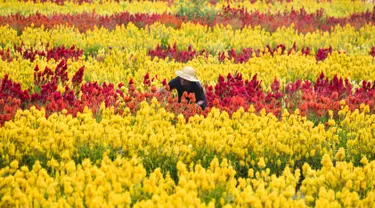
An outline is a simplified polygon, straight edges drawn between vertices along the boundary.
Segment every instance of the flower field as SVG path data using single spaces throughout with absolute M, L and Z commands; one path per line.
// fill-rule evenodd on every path
M 375 207 L 375 37 L 375 2 L 364 0 L 262 0 L 239 1 L 229 0 L 159 0 L 149 1 L 45 0 L 21 1 L 11 0 L 0 3 L 0 207 Z M 206 94 L 208 107 L 204 110 L 187 101 L 195 98 L 193 94 L 185 94 L 179 103 L 176 91 L 158 92 L 159 88 L 165 86 L 185 66 L 192 66 L 196 71 Z

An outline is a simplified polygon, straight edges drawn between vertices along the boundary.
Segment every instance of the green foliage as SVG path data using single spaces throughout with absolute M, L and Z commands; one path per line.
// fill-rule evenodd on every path
M 83 160 L 87 158 L 91 161 L 93 162 L 100 161 L 103 159 L 103 155 L 108 149 L 109 151 L 109 158 L 113 160 L 116 158 L 117 153 L 113 148 L 104 146 L 103 144 L 96 144 L 91 146 L 87 144 L 83 144 L 77 147 L 78 151 L 77 157 L 73 157 L 72 159 L 78 164 L 82 163 Z
M 47 170 L 47 172 L 53 176 L 55 174 L 52 172 L 52 168 L 48 165 L 48 161 L 50 160 L 45 153 L 38 150 L 36 150 L 32 153 L 27 155 L 24 155 L 20 161 L 19 167 L 26 166 L 27 166 L 29 170 L 33 169 L 33 167 L 38 160 L 41 166 L 41 167 Z M 53 154 L 52 157 L 57 160 L 60 161 L 61 159 L 60 155 L 57 154 Z M 4 167 L 2 163 L 1 166 L 2 169 Z
M 288 165 L 290 162 L 291 157 L 287 155 L 280 154 L 280 156 L 271 160 L 273 161 L 267 164 L 267 168 L 269 168 L 271 172 L 277 176 L 281 176 L 284 170 Z M 280 160 L 280 165 L 277 164 L 277 160 Z
M 197 0 L 185 1 L 181 0 L 177 2 L 175 2 L 177 8 L 179 8 L 176 14 L 178 16 L 187 17 L 189 20 L 198 19 L 212 20 L 217 14 L 216 10 L 213 8 L 208 6 L 206 0 Z
M 162 173 L 164 174 L 164 176 L 169 173 L 171 177 L 175 182 L 176 183 L 178 183 L 177 167 L 178 157 L 173 154 L 173 153 L 169 155 L 165 154 L 162 149 L 158 148 L 160 149 L 153 149 L 150 151 L 143 151 L 145 150 L 140 151 L 139 155 L 142 159 L 144 168 L 146 169 L 147 175 L 151 174 L 156 168 L 160 168 Z
M 133 187 L 133 191 L 130 193 L 132 193 L 131 198 L 131 203 L 130 207 L 132 207 L 137 203 L 141 201 L 143 201 L 148 200 L 152 198 L 152 194 L 148 193 L 145 193 L 142 188 L 139 184 L 135 184 Z
M 227 189 L 224 184 L 220 184 L 216 186 L 216 188 L 211 191 L 206 192 L 202 192 L 200 193 L 202 201 L 206 203 L 207 204 L 212 201 L 215 200 L 215 207 L 221 207 L 220 200 L 223 196 Z
M 233 153 L 228 154 L 226 157 L 231 165 L 232 165 L 236 172 L 236 174 L 235 176 L 237 179 L 241 177 L 244 178 L 246 178 L 248 173 L 248 167 L 240 165 L 240 158 L 238 158 L 238 156 Z
M 44 167 L 48 166 L 47 165 L 48 159 L 45 153 L 39 151 L 35 151 L 31 154 L 23 156 L 22 160 L 21 161 L 19 166 L 22 167 L 22 166 L 26 166 L 31 170 L 36 161 L 39 161 L 41 166 Z
M 98 111 L 94 116 L 96 120 L 97 123 L 100 123 L 102 121 L 103 117 L 102 112 Z
M 86 47 L 84 50 L 84 54 L 82 54 L 86 57 L 96 57 L 100 49 L 104 48 L 103 47 L 102 45 L 94 44 L 96 45 Z
M 167 37 L 162 37 L 161 40 L 161 48 L 165 50 L 166 49 L 168 48 L 169 42 L 169 37 L 165 36 Z
M 221 160 L 220 154 L 217 153 L 209 149 L 204 146 L 203 146 L 196 149 L 195 150 L 196 154 L 195 157 L 192 158 L 192 161 L 196 161 L 196 163 L 202 165 L 202 167 L 207 168 L 209 167 L 212 160 L 216 157 L 218 157 L 219 161 Z
M 306 114 L 307 119 L 313 122 L 314 122 L 314 127 L 318 126 L 320 124 L 324 125 L 329 119 L 328 115 L 321 115 L 321 116 L 319 115 L 315 112 L 309 111 L 307 115 Z

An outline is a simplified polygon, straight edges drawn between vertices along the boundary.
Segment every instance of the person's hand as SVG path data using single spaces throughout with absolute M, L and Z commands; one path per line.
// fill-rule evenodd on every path
M 201 101 L 196 102 L 196 105 L 200 107 L 201 107 L 201 105 L 205 102 L 203 101 L 199 100 Z
M 165 87 L 162 87 L 160 88 L 155 92 L 160 94 L 164 92 L 165 92 Z

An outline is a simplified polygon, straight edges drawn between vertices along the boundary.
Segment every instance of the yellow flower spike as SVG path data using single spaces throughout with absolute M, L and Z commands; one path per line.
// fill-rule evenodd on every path
M 263 157 L 261 157 L 258 161 L 257 165 L 261 168 L 265 168 L 266 166 L 266 164 Z
M 36 161 L 33 166 L 32 170 L 34 171 L 32 172 L 38 173 L 39 171 L 42 167 L 40 163 L 40 161 Z
M 369 163 L 369 162 L 366 156 L 363 156 L 361 160 L 360 161 L 361 164 L 366 165 Z
M 70 159 L 70 154 L 69 150 L 66 150 L 62 153 L 61 158 L 62 158 L 66 160 Z
M 333 117 L 333 111 L 332 110 L 328 110 L 328 114 L 330 119 L 334 118 Z
M 13 169 L 15 170 L 18 169 L 19 165 L 18 167 L 19 163 L 17 160 L 15 160 L 11 162 L 9 166 Z
M 295 187 L 294 187 L 290 185 L 287 187 L 286 186 L 285 192 L 284 190 L 283 195 L 287 198 L 289 198 L 293 196 L 294 194 L 295 196 Z
M 367 185 L 366 181 L 362 181 L 360 187 L 362 190 L 365 190 L 367 186 Z
M 345 185 L 345 187 L 349 190 L 351 190 L 353 186 L 353 182 L 350 180 L 348 180 Z
M 345 157 L 345 149 L 342 147 L 340 147 L 335 156 L 336 160 L 340 161 L 344 159 Z
M 328 154 L 324 154 L 323 158 L 322 159 L 321 164 L 322 164 L 324 168 L 328 168 L 328 169 L 332 167 L 333 167 L 332 161 L 331 160 Z
M 39 189 L 46 189 L 47 188 L 47 184 L 46 183 L 42 177 L 38 177 L 36 184 Z
M 367 114 L 370 113 L 370 109 L 369 105 L 365 105 L 364 110 L 363 108 L 363 112 Z

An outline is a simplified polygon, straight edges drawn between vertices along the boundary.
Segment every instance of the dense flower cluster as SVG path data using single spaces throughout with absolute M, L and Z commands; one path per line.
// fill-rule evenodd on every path
M 356 111 L 352 113 L 344 107 L 339 113 L 342 121 L 337 123 L 333 122 L 327 129 L 321 124 L 316 126 L 297 112 L 293 114 L 283 113 L 283 120 L 279 121 L 271 114 L 258 116 L 253 113 L 239 110 L 230 119 L 227 113 L 214 109 L 205 117 L 195 116 L 187 122 L 180 115 L 175 125 L 173 120 L 175 116 L 165 111 L 155 99 L 149 105 L 143 101 L 135 117 L 128 110 L 121 115 L 116 115 L 112 108 L 101 107 L 102 121 L 97 121 L 89 110 L 77 114 L 75 118 L 57 112 L 45 119 L 45 111 L 34 108 L 24 111 L 18 111 L 14 120 L 5 124 L 0 130 L 2 137 L 2 144 L 8 144 L 0 148 L 2 159 L 1 180 L 6 186 L 1 193 L 3 205 L 17 203 L 52 203 L 62 200 L 67 204 L 88 203 L 95 199 L 101 204 L 112 203 L 132 203 L 137 204 L 160 203 L 174 199 L 176 203 L 205 203 L 241 205 L 270 203 L 281 200 L 279 203 L 312 205 L 316 203 L 327 203 L 324 192 L 343 193 L 333 198 L 329 198 L 329 203 L 358 204 L 366 204 L 371 202 L 374 189 L 372 184 L 374 163 L 371 132 L 373 128 L 374 117 L 366 111 Z M 34 193 L 31 198 L 24 198 L 31 189 Z M 39 194 L 49 196 L 41 201 Z M 86 174 L 92 180 L 83 180 Z M 18 197 L 8 198 L 16 192 Z M 114 199 L 111 192 L 118 193 Z M 357 135 L 356 132 L 369 132 Z M 164 181 L 169 184 L 167 190 Z M 348 194 L 354 194 L 348 200 Z
M 224 24 L 236 24 L 234 27 L 242 28 L 246 26 L 255 26 L 260 25 L 270 31 L 275 31 L 282 26 L 287 27 L 293 24 L 297 30 L 303 33 L 312 32 L 318 29 L 322 31 L 328 31 L 336 25 L 343 25 L 350 24 L 358 28 L 370 22 L 374 23 L 375 6 L 372 11 L 365 11 L 367 12 L 353 14 L 348 17 L 339 18 L 331 17 L 324 17 L 324 9 L 319 10 L 309 15 L 304 8 L 297 10 L 292 9 L 289 14 L 285 12 L 283 13 L 279 12 L 276 14 L 265 14 L 258 12 L 248 12 L 246 8 L 233 8 L 229 5 L 223 8 L 223 14 L 219 16 L 217 22 L 220 22 Z
M 23 31 L 25 27 L 29 27 L 32 25 L 39 27 L 43 25 L 46 28 L 52 28 L 64 22 L 65 25 L 77 27 L 82 33 L 95 27 L 103 27 L 112 30 L 119 25 L 127 25 L 130 21 L 137 26 L 142 28 L 150 25 L 156 22 L 166 23 L 175 28 L 179 28 L 182 22 L 190 21 L 196 23 L 213 27 L 218 24 L 229 25 L 236 29 L 241 29 L 247 27 L 254 27 L 260 25 L 268 31 L 275 31 L 281 27 L 287 27 L 294 25 L 295 29 L 302 33 L 313 32 L 317 30 L 326 31 L 330 31 L 336 26 L 351 25 L 357 29 L 367 24 L 375 24 L 375 7 L 370 11 L 352 14 L 351 16 L 338 18 L 332 17 L 323 17 L 323 10 L 319 10 L 312 14 L 308 14 L 304 8 L 287 12 L 274 14 L 270 13 L 263 14 L 258 11 L 250 12 L 243 8 L 233 8 L 229 5 L 222 7 L 222 11 L 212 18 L 204 17 L 196 17 L 189 21 L 187 16 L 179 16 L 167 13 L 161 14 L 150 14 L 146 13 L 132 14 L 128 12 L 124 12 L 115 14 L 102 16 L 95 13 L 69 14 L 57 14 L 49 16 L 38 13 L 27 16 L 19 14 L 13 14 L 6 16 L 0 16 L 1 25 L 9 25 L 18 30 Z
M 152 1 L 41 0 L 37 1 L 0 1 L 0 131 L 0 207 L 180 207 L 184 205 L 198 207 L 372 207 L 375 199 L 375 124 L 375 39 L 371 38 L 375 32 L 375 6 L 369 2 L 360 0 L 348 1 L 283 0 L 249 1 L 219 0 L 180 1 L 169 0 Z M 195 104 L 195 94 L 184 93 L 179 103 L 176 90 L 170 90 L 167 84 L 184 65 L 194 68 L 206 95 L 208 106 L 204 110 Z
M 250 58 L 256 57 L 260 57 L 268 54 L 272 56 L 276 55 L 289 55 L 292 53 L 299 53 L 302 55 L 310 55 L 311 51 L 310 47 L 307 46 L 301 49 L 301 51 L 297 51 L 297 47 L 294 42 L 293 47 L 287 50 L 285 44 L 280 44 L 272 49 L 270 45 L 266 45 L 265 49 L 261 49 L 245 48 L 238 52 L 233 48 L 227 52 L 219 52 L 217 57 L 219 62 L 224 62 L 226 59 L 231 60 L 235 63 L 243 63 L 249 61 Z M 186 51 L 178 49 L 176 43 L 171 47 L 169 44 L 165 49 L 158 44 L 154 50 L 149 50 L 147 54 L 152 58 L 157 57 L 161 59 L 166 59 L 166 58 L 180 62 L 186 63 L 187 62 L 198 56 L 205 56 L 207 59 L 210 52 L 204 49 L 199 52 L 193 49 L 191 44 Z M 326 59 L 330 53 L 332 55 L 332 48 L 331 46 L 328 48 L 319 48 L 315 56 L 317 61 L 322 61 Z M 368 54 L 373 55 L 374 46 Z M 341 53 L 341 51 L 338 52 Z
M 12 52 L 17 53 L 24 59 L 29 59 L 32 63 L 36 58 L 37 56 L 43 58 L 41 57 L 46 57 L 47 61 L 51 59 L 58 61 L 62 59 L 69 59 L 78 60 L 78 58 L 82 56 L 83 52 L 84 51 L 80 49 L 76 49 L 75 46 L 71 46 L 70 48 L 66 48 L 64 45 L 60 47 L 54 48 L 49 48 L 49 44 L 46 44 L 46 47 L 42 42 L 41 44 L 43 48 L 41 49 L 37 49 L 33 47 L 27 48 L 25 48 L 23 44 L 19 46 L 14 45 Z M 3 61 L 7 61 L 9 62 L 13 60 L 17 55 L 12 56 L 11 53 L 10 48 L 5 49 L 7 50 L 0 50 L 0 56 Z
M 233 28 L 219 25 L 211 29 L 206 26 L 198 25 L 190 23 L 182 23 L 180 29 L 174 29 L 159 23 L 152 24 L 147 28 L 137 28 L 134 24 L 130 23 L 126 26 L 118 26 L 113 30 L 102 29 L 95 28 L 85 33 L 81 33 L 75 29 L 65 26 L 56 27 L 47 31 L 44 27 L 29 27 L 25 28 L 21 35 L 17 35 L 17 31 L 8 26 L 0 27 L 0 31 L 4 34 L 4 38 L 0 42 L 5 51 L 7 47 L 12 49 L 14 45 L 19 45 L 24 44 L 24 48 L 30 48 L 40 44 L 41 40 L 50 44 L 50 47 L 56 48 L 61 47 L 62 43 L 67 47 L 75 46 L 76 48 L 83 49 L 88 55 L 96 55 L 100 49 L 102 53 L 107 53 L 111 49 L 125 50 L 132 53 L 151 50 L 159 45 L 164 49 L 175 44 L 178 50 L 186 50 L 191 44 L 192 50 L 200 51 L 204 50 L 215 55 L 223 51 L 227 52 L 233 48 L 237 51 L 241 51 L 247 48 L 259 49 L 264 52 L 268 45 L 273 50 L 280 44 L 284 45 L 286 50 L 294 49 L 296 52 L 311 49 L 310 54 L 315 55 L 319 49 L 332 47 L 333 51 L 346 51 L 347 54 L 365 55 L 369 54 L 369 50 L 375 45 L 374 39 L 369 38 L 374 31 L 375 27 L 371 25 L 367 25 L 362 28 L 360 33 L 353 27 L 347 25 L 343 27 L 336 27 L 329 33 L 320 34 L 319 30 L 306 34 L 299 33 L 293 26 L 280 28 L 275 32 L 271 33 L 260 27 L 246 28 L 233 32 Z M 139 39 L 145 40 L 142 43 Z M 36 39 L 35 34 L 39 34 Z M 359 43 L 362 47 L 357 47 Z
M 35 0 L 32 0 L 33 3 L 44 3 L 49 2 L 54 3 L 58 5 L 63 5 L 68 2 L 70 3 L 71 2 L 77 4 L 87 3 L 91 3 L 94 1 L 90 0 L 37 0 L 39 1 Z M 26 0 L 22 0 L 25 2 L 29 2 L 31 1 Z
M 361 0 L 345 1 L 319 0 L 321 1 L 309 0 L 298 1 L 290 0 L 252 0 L 248 1 L 226 0 L 212 0 L 202 1 L 184 2 L 172 0 L 163 0 L 141 1 L 137 0 L 123 1 L 116 0 L 96 1 L 91 0 L 86 3 L 80 4 L 81 0 L 48 0 L 32 1 L 9 1 L 2 3 L 6 6 L 0 9 L 1 13 L 5 16 L 10 14 L 21 13 L 27 16 L 38 12 L 42 14 L 49 15 L 60 13 L 66 14 L 89 13 L 94 11 L 102 15 L 120 13 L 126 11 L 134 13 L 178 13 L 183 9 L 189 10 L 191 6 L 200 6 L 199 11 L 203 10 L 219 10 L 230 5 L 234 8 L 246 8 L 246 10 L 251 12 L 256 11 L 260 13 L 269 13 L 273 14 L 289 12 L 292 10 L 297 10 L 304 9 L 309 15 L 318 11 L 323 10 L 326 16 L 339 17 L 346 17 L 356 13 L 370 11 L 373 7 L 373 2 Z
M 370 112 L 375 112 L 375 83 L 364 81 L 356 89 L 347 79 L 338 78 L 335 74 L 331 81 L 322 73 L 316 80 L 314 84 L 308 80 L 292 82 L 280 87 L 280 81 L 275 78 L 268 91 L 261 86 L 262 80 L 258 80 L 256 74 L 249 80 L 242 78 L 242 74 L 237 72 L 233 75 L 229 73 L 227 77 L 219 76 L 217 84 L 204 86 L 208 103 L 208 108 L 205 113 L 191 105 L 184 98 L 182 103 L 178 103 L 172 92 L 162 93 L 156 93 L 155 77 L 151 78 L 147 73 L 143 79 L 143 92 L 139 91 L 131 78 L 126 88 L 122 82 L 116 87 L 111 82 L 100 85 L 96 82 L 90 82 L 82 84 L 84 73 L 84 67 L 80 68 L 70 79 L 68 76 L 66 60 L 62 60 L 56 67 L 54 71 L 47 67 L 42 72 L 37 65 L 34 70 L 34 86 L 29 90 L 22 90 L 21 85 L 9 79 L 7 74 L 1 81 L 0 95 L 2 99 L 3 117 L 1 124 L 11 119 L 19 106 L 26 109 L 32 106 L 45 107 L 47 117 L 52 113 L 65 109 L 70 114 L 75 115 L 86 107 L 93 111 L 94 115 L 98 114 L 102 101 L 106 107 L 114 107 L 116 112 L 121 114 L 127 106 L 134 114 L 138 110 L 141 102 L 146 100 L 150 101 L 154 96 L 161 102 L 168 111 L 177 114 L 183 113 L 187 119 L 196 114 L 206 115 L 210 108 L 215 107 L 227 112 L 231 115 L 242 107 L 247 111 L 252 106 L 259 114 L 263 109 L 268 112 L 280 117 L 284 109 L 291 112 L 298 108 L 301 114 L 310 118 L 314 116 L 319 118 L 328 116 L 328 111 L 333 111 L 336 116 L 342 103 L 346 103 L 350 110 L 359 109 L 365 104 Z M 185 97 L 191 99 L 193 95 L 186 94 Z M 13 105 L 14 101 L 20 102 L 18 105 Z M 163 86 L 167 81 L 163 80 Z
M 189 46 L 187 50 L 188 51 L 184 51 L 178 50 L 176 43 L 174 43 L 172 47 L 169 45 L 164 49 L 159 45 L 158 44 L 154 50 L 150 50 L 148 51 L 148 55 L 152 57 L 151 58 L 157 57 L 163 59 L 167 59 L 165 58 L 172 59 L 173 59 L 179 62 L 183 62 L 185 63 L 191 60 L 197 56 L 198 55 L 195 50 L 192 49 L 192 46 Z M 205 52 L 203 51 L 199 53 L 201 55 Z

